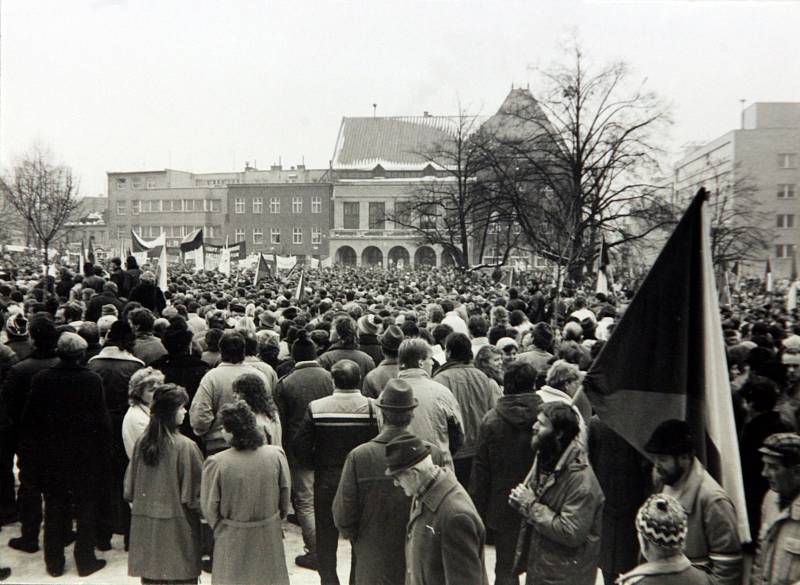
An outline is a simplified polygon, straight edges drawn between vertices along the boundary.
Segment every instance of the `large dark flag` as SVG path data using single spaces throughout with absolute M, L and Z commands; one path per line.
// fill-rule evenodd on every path
M 299 304 L 305 299 L 306 293 L 306 275 L 305 270 L 301 268 L 300 271 L 300 276 L 297 287 L 295 293 L 293 297 L 293 301 Z
M 203 228 L 198 228 L 184 237 L 180 243 L 180 248 L 181 252 L 187 252 L 195 250 L 203 246 L 204 241 L 203 238 Z
M 146 252 L 148 257 L 153 258 L 161 258 L 162 248 L 166 246 L 166 235 L 163 233 L 153 240 L 147 241 L 142 238 L 132 230 L 131 233 L 131 253 L 141 253 Z
M 689 424 L 696 439 L 696 454 L 730 496 L 738 512 L 739 532 L 743 541 L 749 541 L 749 534 L 737 437 L 724 347 L 711 251 L 709 226 L 703 213 L 707 192 L 701 188 L 644 280 L 634 298 L 586 376 L 584 388 L 601 420 L 640 451 L 656 427 L 667 419 L 682 419 Z
M 89 237 L 88 242 L 88 246 L 86 254 L 86 261 L 94 265 L 96 260 L 95 255 L 93 241 L 93 237 Z
M 266 280 L 268 281 L 272 279 L 272 273 L 270 269 L 269 264 L 265 256 L 261 253 L 259 253 L 259 257 L 255 272 L 254 281 L 254 286 L 257 286 L 261 280 Z

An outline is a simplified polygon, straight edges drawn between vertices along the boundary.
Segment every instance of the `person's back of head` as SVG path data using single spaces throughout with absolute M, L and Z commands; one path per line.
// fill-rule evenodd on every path
M 401 369 L 409 369 L 422 367 L 420 364 L 432 356 L 432 348 L 425 340 L 418 338 L 412 339 L 404 339 L 400 345 L 398 351 L 398 362 Z
M 511 312 L 509 316 L 509 323 L 511 327 L 518 327 L 523 324 L 526 317 L 524 312 L 518 309 Z
M 345 344 L 350 344 L 355 342 L 357 329 L 355 321 L 350 316 L 339 316 L 334 322 L 334 329 L 340 341 Z
M 219 351 L 219 343 L 223 333 L 223 329 L 212 328 L 207 331 L 204 338 L 208 351 L 215 353 Z
M 449 325 L 443 324 L 439 324 L 434 328 L 432 333 L 435 343 L 439 345 L 444 348 L 445 343 L 448 336 L 453 333 L 453 329 Z
M 236 331 L 231 330 L 223 333 L 219 342 L 219 349 L 222 361 L 228 363 L 241 363 L 245 357 L 245 340 L 241 333 Z
M 449 313 L 454 310 L 454 306 L 452 302 L 448 300 L 444 300 L 440 303 L 441 305 L 442 310 L 445 314 Z
M 136 328 L 137 333 L 152 333 L 155 321 L 155 318 L 152 312 L 146 308 L 142 307 L 133 310 L 128 315 L 128 319 L 131 325 Z
M 335 388 L 345 390 L 358 389 L 361 385 L 361 370 L 357 363 L 348 359 L 343 359 L 336 362 L 331 368 L 331 375 L 333 379 Z
M 32 341 L 36 349 L 43 352 L 50 352 L 56 349 L 58 338 L 58 334 L 57 329 L 52 319 L 48 313 L 38 312 L 31 319 L 28 326 L 28 330 Z
M 534 392 L 538 373 L 535 367 L 530 363 L 523 361 L 514 361 L 506 366 L 503 381 L 503 390 L 506 395 Z
M 81 304 L 73 301 L 67 303 L 63 306 L 64 318 L 67 323 L 78 321 L 82 320 L 83 316 L 83 308 Z
M 468 329 L 470 334 L 473 338 L 486 337 L 488 330 L 488 325 L 482 316 L 476 315 L 469 318 L 468 325 Z
M 570 385 L 581 381 L 581 374 L 577 365 L 568 362 L 560 358 L 551 365 L 547 373 L 546 384 L 551 387 L 565 392 L 571 396 L 573 392 L 568 391 Z
M 776 383 L 768 378 L 760 376 L 752 376 L 741 387 L 739 394 L 743 401 L 748 404 L 750 409 L 756 413 L 765 413 L 773 410 L 780 395 L 779 389 Z
M 96 347 L 99 343 L 99 330 L 96 323 L 90 322 L 83 322 L 76 332 L 87 342 L 90 347 Z
M 472 350 L 471 341 L 465 334 L 456 332 L 449 335 L 446 340 L 445 344 L 445 348 L 448 360 L 466 363 L 470 363 L 473 357 Z
M 128 256 L 126 259 L 126 268 L 129 270 L 138 269 L 138 263 L 135 257 L 133 256 Z

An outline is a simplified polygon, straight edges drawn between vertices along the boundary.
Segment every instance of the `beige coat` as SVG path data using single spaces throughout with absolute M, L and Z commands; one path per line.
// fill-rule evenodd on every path
M 214 531 L 215 547 L 212 578 L 214 584 L 261 585 L 288 585 L 289 581 L 282 538 L 281 519 L 289 509 L 290 475 L 286 457 L 282 448 L 266 445 L 253 450 L 228 449 L 207 458 L 203 470 L 201 503 L 204 516 Z

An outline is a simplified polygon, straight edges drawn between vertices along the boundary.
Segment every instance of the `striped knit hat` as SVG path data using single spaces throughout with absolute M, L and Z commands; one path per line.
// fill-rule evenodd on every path
M 641 536 L 651 543 L 663 549 L 678 550 L 682 549 L 687 533 L 687 516 L 683 507 L 676 499 L 664 494 L 654 494 L 639 509 L 636 519 L 636 527 Z

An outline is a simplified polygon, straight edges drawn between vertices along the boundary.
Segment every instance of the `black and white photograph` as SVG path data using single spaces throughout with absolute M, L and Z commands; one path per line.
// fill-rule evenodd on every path
M 17 584 L 190 585 L 800 585 L 800 74 L 800 0 L 163 0 L 0 0 L 0 582 Z

